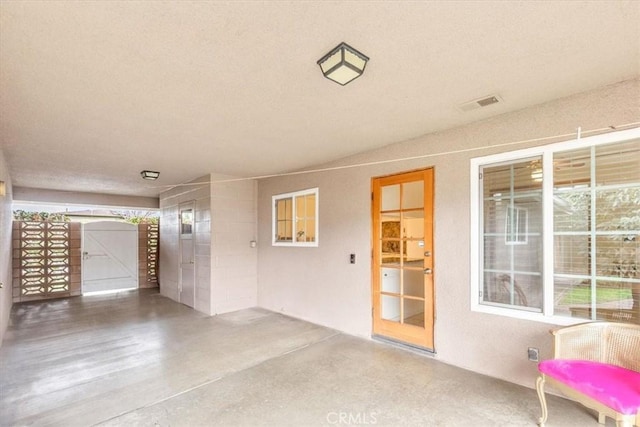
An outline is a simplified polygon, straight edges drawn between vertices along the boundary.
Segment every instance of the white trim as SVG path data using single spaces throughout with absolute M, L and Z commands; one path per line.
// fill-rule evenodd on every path
M 545 283 L 554 283 L 554 273 L 553 269 L 554 261 L 554 251 L 545 251 L 544 248 L 553 248 L 554 242 L 554 234 L 553 230 L 554 224 L 554 208 L 553 203 L 544 203 L 544 194 L 550 194 L 553 196 L 553 178 L 554 171 L 553 160 L 553 156 L 549 151 L 543 155 L 543 237 L 543 276 L 542 280 L 543 286 L 543 293 L 542 316 L 546 316 L 545 313 L 553 313 L 554 307 L 554 292 L 548 291 Z M 551 229 L 551 232 L 544 232 Z
M 272 197 L 272 246 L 295 247 L 319 247 L 319 190 L 317 187 L 298 191 L 274 195 Z M 315 195 L 315 238 L 313 242 L 298 242 L 294 240 L 288 242 L 280 241 L 276 240 L 277 230 L 277 220 L 276 203 L 278 200 L 290 198 L 292 199 L 292 239 L 294 239 L 296 216 L 296 208 L 295 203 L 296 197 L 310 195 Z
M 470 159 L 470 223 L 471 227 L 470 244 L 470 305 L 472 311 L 560 325 L 569 325 L 583 322 L 587 319 L 552 315 L 554 306 L 552 288 L 545 284 L 553 282 L 553 250 L 544 250 L 544 248 L 553 248 L 553 203 L 544 203 L 553 193 L 553 154 L 566 151 L 612 143 L 621 143 L 640 138 L 640 128 L 629 129 L 585 138 L 581 138 L 540 146 L 474 158 Z M 480 201 L 482 184 L 481 167 L 489 164 L 493 166 L 512 161 L 520 161 L 533 156 L 542 156 L 544 176 L 543 183 L 543 228 L 545 232 L 543 238 L 543 297 L 542 312 L 533 312 L 519 309 L 480 304 L 481 297 L 480 276 L 482 272 L 480 267 L 483 263 L 483 248 L 480 242 L 480 227 L 483 222 L 483 213 L 480 208 Z

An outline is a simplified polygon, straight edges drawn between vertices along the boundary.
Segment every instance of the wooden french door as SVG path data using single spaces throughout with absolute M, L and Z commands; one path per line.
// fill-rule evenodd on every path
M 433 168 L 386 177 L 374 178 L 372 183 L 373 195 L 373 334 L 432 350 L 434 349 L 433 331 L 434 327 L 434 279 L 433 216 Z

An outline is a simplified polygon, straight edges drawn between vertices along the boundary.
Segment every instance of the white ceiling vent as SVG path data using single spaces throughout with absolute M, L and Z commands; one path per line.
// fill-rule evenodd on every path
M 478 109 L 499 103 L 503 102 L 502 98 L 497 95 L 490 95 L 484 97 L 467 102 L 459 105 L 459 109 L 465 112 L 474 110 Z

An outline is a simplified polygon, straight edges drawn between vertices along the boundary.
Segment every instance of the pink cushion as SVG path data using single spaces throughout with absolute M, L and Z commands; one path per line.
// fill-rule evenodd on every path
M 567 385 L 585 395 L 624 415 L 634 415 L 640 412 L 640 372 L 635 371 L 612 365 L 580 360 L 554 359 L 541 362 L 538 366 L 539 371 L 558 381 Z

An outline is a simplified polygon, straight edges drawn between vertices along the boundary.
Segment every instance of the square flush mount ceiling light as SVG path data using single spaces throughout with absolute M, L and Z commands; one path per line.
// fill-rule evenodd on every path
M 140 172 L 142 173 L 141 174 L 142 178 L 148 180 L 155 180 L 159 177 L 160 173 L 156 171 L 144 170 Z
M 355 49 L 342 42 L 319 60 L 317 62 L 321 69 L 324 76 L 329 79 L 343 86 L 360 76 L 363 72 L 369 58 Z

